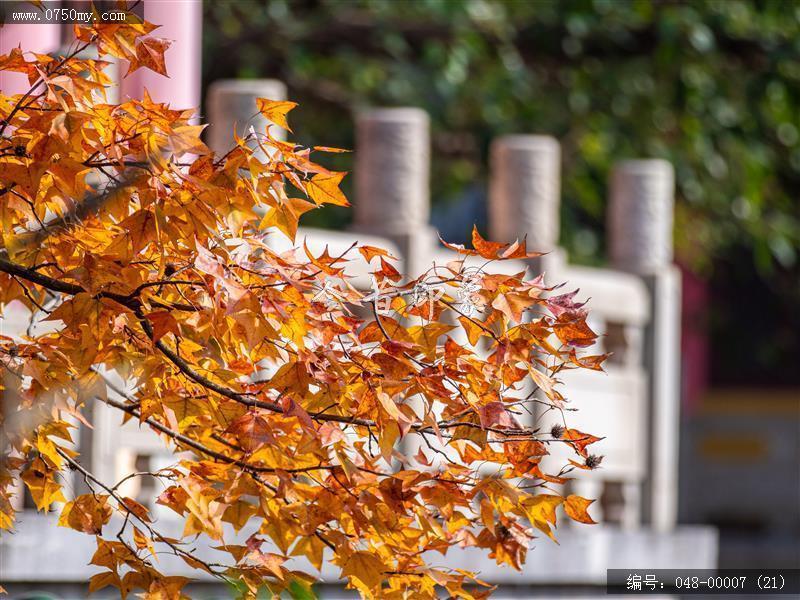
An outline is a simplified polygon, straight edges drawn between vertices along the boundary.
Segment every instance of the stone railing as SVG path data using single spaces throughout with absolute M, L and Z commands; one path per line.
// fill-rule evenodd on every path
M 677 492 L 679 280 L 671 261 L 673 178 L 671 165 L 663 161 L 629 161 L 618 164 L 611 175 L 608 226 L 609 252 L 613 268 L 601 269 L 569 265 L 565 251 L 559 247 L 560 151 L 558 141 L 548 136 L 514 135 L 500 138 L 492 144 L 489 207 L 491 238 L 503 242 L 527 236 L 528 247 L 548 253 L 539 259 L 498 263 L 495 268 L 517 272 L 528 268 L 534 272 L 546 272 L 549 283 L 565 282 L 589 302 L 592 327 L 600 334 L 598 351 L 612 352 L 605 373 L 570 372 L 563 375 L 564 388 L 577 412 L 570 414 L 570 425 L 606 437 L 596 448 L 604 457 L 602 468 L 573 482 L 577 492 L 600 499 L 594 511 L 606 522 L 632 528 L 650 524 L 659 531 L 669 531 L 675 527 Z M 423 271 L 433 262 L 442 264 L 456 257 L 439 243 L 429 222 L 429 128 L 427 115 L 419 109 L 401 108 L 366 111 L 356 117 L 357 140 L 355 174 L 354 223 L 347 233 L 301 228 L 298 236 L 317 252 L 327 246 L 333 255 L 343 251 L 355 241 L 388 247 L 402 259 L 402 269 L 409 275 Z M 242 136 L 251 125 L 262 128 L 266 123 L 252 123 L 256 97 L 285 98 L 286 87 L 274 80 L 253 80 L 245 82 L 218 82 L 211 86 L 208 102 L 211 131 L 209 142 L 213 150 L 225 153 L 235 122 Z M 95 468 L 110 479 L 117 479 L 148 456 L 157 463 L 164 459 L 160 444 L 150 433 L 127 427 L 120 436 L 113 424 L 117 417 L 101 406 L 97 417 L 109 420 L 98 426 L 91 439 Z M 354 283 L 365 288 L 370 284 L 366 271 L 353 271 Z M 276 234 L 274 243 L 286 251 L 291 243 Z
M 605 456 L 601 468 L 573 483 L 576 492 L 601 499 L 591 511 L 604 525 L 560 534 L 561 547 L 541 545 L 529 556 L 533 567 L 513 577 L 472 554 L 455 566 L 482 571 L 490 581 L 517 585 L 602 584 L 607 567 L 714 567 L 717 543 L 711 530 L 676 527 L 679 388 L 680 280 L 672 261 L 673 170 L 670 164 L 659 160 L 625 161 L 614 167 L 609 188 L 608 232 L 610 268 L 602 269 L 570 265 L 566 251 L 559 247 L 560 177 L 560 144 L 553 137 L 534 135 L 514 135 L 499 138 L 492 144 L 489 204 L 489 230 L 492 240 L 509 241 L 526 235 L 529 248 L 548 252 L 537 260 L 498 263 L 495 269 L 545 271 L 549 283 L 565 282 L 588 302 L 592 328 L 600 334 L 600 350 L 612 353 L 605 374 L 571 372 L 562 377 L 567 395 L 578 412 L 570 413 L 570 425 L 606 437 L 595 446 Z M 302 228 L 298 233 L 315 253 L 328 246 L 331 254 L 341 253 L 355 241 L 387 248 L 401 258 L 402 271 L 411 275 L 453 258 L 453 254 L 438 243 L 435 230 L 429 225 L 429 123 L 427 113 L 414 107 L 364 111 L 356 116 L 356 146 L 354 223 L 347 232 Z M 91 540 L 68 531 L 44 528 L 46 517 L 23 512 L 19 534 L 0 537 L 4 581 L 86 582 L 85 557 L 91 555 Z M 78 441 L 100 479 L 116 482 L 131 470 L 158 470 L 169 458 L 157 436 L 131 422 L 120 428 L 118 416 L 102 403 L 95 406 L 95 430 Z M 286 98 L 286 86 L 275 80 L 215 81 L 207 98 L 208 142 L 213 150 L 225 153 L 235 124 L 242 136 L 250 126 L 265 127 L 255 107 L 255 97 Z M 173 38 L 189 42 L 192 50 L 181 53 L 185 64 L 177 65 L 171 82 L 133 80 L 121 86 L 121 96 L 136 96 L 141 85 L 159 89 L 160 99 L 176 106 L 196 105 L 199 92 L 197 55 L 199 2 L 179 3 L 187 19 L 170 16 Z M 25 315 L 4 311 L 5 332 L 25 328 Z M 75 550 L 42 563 L 43 539 L 55 554 L 65 547 Z M 136 488 L 135 478 L 126 484 L 125 495 L 147 497 L 152 490 Z M 355 286 L 369 287 L 368 275 L 365 269 L 352 271 Z M 185 97 L 176 100 L 170 92 L 180 88 Z M 276 235 L 275 244 L 289 244 Z
M 671 263 L 672 243 L 673 178 L 671 165 L 658 159 L 618 163 L 612 174 L 608 224 L 609 252 L 613 268 L 599 269 L 569 265 L 565 251 L 558 246 L 560 201 L 560 145 L 553 137 L 534 135 L 513 135 L 500 138 L 492 144 L 489 204 L 489 229 L 492 240 L 507 241 L 526 236 L 529 248 L 548 253 L 525 264 L 517 260 L 495 265 L 515 273 L 527 267 L 536 272 L 547 272 L 549 283 L 567 282 L 569 289 L 579 288 L 581 298 L 588 299 L 593 328 L 599 333 L 601 350 L 613 352 L 606 374 L 573 372 L 564 376 L 565 389 L 577 409 L 574 426 L 606 436 L 597 449 L 605 455 L 603 468 L 575 484 L 585 494 L 602 499 L 598 506 L 607 521 L 631 527 L 649 523 L 665 532 L 675 527 L 677 486 L 678 389 L 679 281 Z M 455 256 L 439 244 L 429 221 L 429 126 L 427 114 L 416 107 L 369 110 L 356 115 L 356 139 L 354 221 L 349 233 L 301 229 L 298 236 L 321 248 L 330 244 L 332 253 L 346 248 L 355 240 L 393 246 L 404 260 L 404 271 L 410 275 L 424 271 L 433 261 L 442 264 Z M 237 122 L 242 134 L 255 111 L 256 97 L 283 98 L 284 86 L 272 80 L 253 80 L 246 82 L 216 82 L 208 97 L 209 119 L 215 126 Z M 209 138 L 213 150 L 223 153 L 230 148 L 216 132 Z

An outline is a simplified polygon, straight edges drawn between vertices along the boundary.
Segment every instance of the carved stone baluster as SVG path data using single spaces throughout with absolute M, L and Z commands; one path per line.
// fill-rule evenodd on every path
M 642 503 L 641 492 L 641 486 L 639 482 L 634 482 L 630 481 L 621 483 L 621 489 L 623 498 L 624 508 L 621 519 L 621 526 L 626 529 L 634 529 L 640 525 L 641 519 L 641 507 Z
M 538 135 L 509 135 L 498 138 L 492 143 L 490 155 L 491 173 L 489 192 L 489 236 L 493 241 L 506 242 L 525 239 L 528 250 L 549 253 L 544 256 L 529 260 L 530 276 L 547 273 L 547 280 L 551 283 L 558 280 L 557 272 L 564 268 L 565 254 L 558 246 L 560 219 L 560 145 L 554 137 Z M 520 417 L 525 424 L 535 426 L 544 405 L 533 406 L 534 417 Z M 528 382 L 520 393 L 521 398 L 533 391 L 532 382 Z
M 610 204 L 608 215 L 609 251 L 614 266 L 641 276 L 651 290 L 652 320 L 645 333 L 644 348 L 645 366 L 650 380 L 649 427 L 650 438 L 648 479 L 643 496 L 643 515 L 657 530 L 666 531 L 674 527 L 677 517 L 678 454 L 680 387 L 679 349 L 680 341 L 680 274 L 672 264 L 673 246 L 674 171 L 670 163 L 662 160 L 633 160 L 618 164 L 612 174 Z

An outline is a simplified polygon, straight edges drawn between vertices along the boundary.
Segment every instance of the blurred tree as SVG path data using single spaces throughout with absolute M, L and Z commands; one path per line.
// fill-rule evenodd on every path
M 517 0 L 316 0 L 222 1 L 207 2 L 205 41 L 209 56 L 226 56 L 226 60 L 205 61 L 206 83 L 221 77 L 277 77 L 287 82 L 304 109 L 299 141 L 323 139 L 345 147 L 353 147 L 351 111 L 367 105 L 412 105 L 424 107 L 431 114 L 434 144 L 433 199 L 441 205 L 464 197 L 465 190 L 486 181 L 488 144 L 495 135 L 513 132 L 551 133 L 562 141 L 564 164 L 562 241 L 575 262 L 602 263 L 606 183 L 612 162 L 627 157 L 664 157 L 676 165 L 677 185 L 676 245 L 680 261 L 709 277 L 715 262 L 746 256 L 743 268 L 757 271 L 756 283 L 783 300 L 782 311 L 790 315 L 800 300 L 800 201 L 800 116 L 797 103 L 800 96 L 800 4 L 778 0 L 661 1 L 657 0 Z M 344 217 L 328 213 L 328 225 L 340 225 Z M 734 312 L 721 322 L 738 319 Z

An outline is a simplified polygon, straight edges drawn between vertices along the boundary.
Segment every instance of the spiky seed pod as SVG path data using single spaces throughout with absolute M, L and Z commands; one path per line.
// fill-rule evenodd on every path
M 559 439 L 563 436 L 565 429 L 561 424 L 554 424 L 552 427 L 550 432 L 552 437 L 555 439 Z
M 594 455 L 590 455 L 586 458 L 585 465 L 591 469 L 596 469 L 601 463 L 603 459 L 603 456 Z

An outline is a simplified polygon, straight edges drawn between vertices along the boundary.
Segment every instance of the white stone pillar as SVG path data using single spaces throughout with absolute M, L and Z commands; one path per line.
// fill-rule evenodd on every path
M 245 137 L 248 133 L 249 127 L 253 126 L 256 132 L 263 133 L 270 122 L 257 110 L 256 98 L 266 98 L 272 100 L 287 100 L 287 88 L 283 82 L 271 79 L 236 80 L 226 79 L 213 82 L 209 87 L 207 98 L 207 113 L 209 125 L 207 135 L 208 146 L 219 156 L 223 155 L 235 145 L 233 136 L 234 128 L 238 136 Z M 280 127 L 273 126 L 271 132 L 274 137 L 283 138 L 284 134 Z M 263 151 L 257 150 L 256 155 L 263 159 Z M 254 142 L 251 147 L 258 148 Z
M 564 251 L 558 246 L 560 227 L 560 144 L 554 137 L 541 135 L 507 135 L 494 140 L 490 148 L 489 219 L 489 237 L 492 241 L 508 243 L 525 239 L 528 252 L 543 252 L 548 254 L 527 261 L 529 279 L 544 273 L 549 284 L 561 283 L 565 278 L 561 275 L 567 259 Z M 538 427 L 547 411 L 544 404 L 535 404 L 532 408 L 535 414 L 531 417 L 519 416 L 524 425 Z M 520 397 L 525 397 L 534 390 L 533 382 L 529 379 L 520 392 Z M 538 390 L 537 395 L 544 399 L 543 393 Z M 530 320 L 530 314 L 525 314 L 525 319 Z
M 610 205 L 608 213 L 608 234 L 609 252 L 613 266 L 642 276 L 651 291 L 652 320 L 646 331 L 645 352 L 645 366 L 648 373 L 650 394 L 649 419 L 650 438 L 648 480 L 643 500 L 644 517 L 659 531 L 671 530 L 677 522 L 679 417 L 680 401 L 680 273 L 672 263 L 673 251 L 674 171 L 670 162 L 662 160 L 634 160 L 620 163 L 613 170 L 610 188 Z
M 653 274 L 661 271 L 672 262 L 673 252 L 674 172 L 671 164 L 663 160 L 632 160 L 619 163 L 613 171 L 611 181 L 611 202 L 608 215 L 610 256 L 613 264 L 621 269 L 640 274 Z
M 554 137 L 538 135 L 509 135 L 495 140 L 491 147 L 491 170 L 489 212 L 489 226 L 490 236 L 493 241 L 510 242 L 527 236 L 528 249 L 545 252 L 555 250 L 558 246 L 560 219 L 560 145 Z
M 430 151 L 429 118 L 425 111 L 415 108 L 388 108 L 365 111 L 359 114 L 356 120 L 357 133 L 355 167 L 356 196 L 354 205 L 355 219 L 352 230 L 385 236 L 398 244 L 406 259 L 407 274 L 411 279 L 430 266 L 436 238 L 433 229 L 429 226 L 430 206 L 429 185 Z

